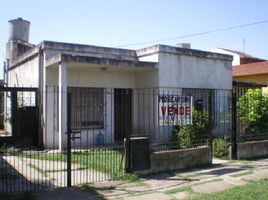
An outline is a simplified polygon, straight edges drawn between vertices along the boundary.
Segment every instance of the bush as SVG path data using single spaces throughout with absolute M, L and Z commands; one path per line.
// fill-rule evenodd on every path
M 194 110 L 193 113 L 193 119 L 192 124 L 186 125 L 174 126 L 172 132 L 171 141 L 180 148 L 184 149 L 187 148 L 191 148 L 195 146 L 196 145 L 196 141 L 203 139 L 204 135 L 204 134 L 208 134 L 209 128 L 209 117 L 207 112 L 203 112 Z
M 5 143 L 4 144 L 0 146 L 0 152 L 3 153 L 7 154 L 8 155 L 19 155 L 21 152 L 22 151 L 15 148 L 14 147 L 9 145 Z
M 213 145 L 213 154 L 215 157 L 220 158 L 227 157 L 229 153 L 229 145 L 227 139 L 223 138 L 216 138 L 215 140 L 214 138 Z
M 178 143 L 179 147 L 184 149 L 186 148 L 190 148 L 194 146 L 194 142 L 196 135 L 195 137 L 195 133 L 193 129 L 193 126 L 189 125 L 184 125 L 182 126 L 181 126 L 180 130 L 177 134 Z
M 245 132 L 248 133 L 252 134 L 259 133 L 266 128 L 268 119 L 268 96 L 263 94 L 262 93 L 261 89 L 249 89 L 244 95 L 240 97 L 237 103 L 237 111 L 238 117 L 240 120 L 245 126 Z

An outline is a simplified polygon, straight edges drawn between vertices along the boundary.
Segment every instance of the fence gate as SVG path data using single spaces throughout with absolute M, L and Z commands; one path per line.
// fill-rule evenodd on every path
M 0 90 L 0 193 L 11 193 L 19 191 L 25 191 L 30 185 L 30 181 L 26 178 L 30 176 L 27 164 L 21 161 L 27 158 L 24 157 L 24 152 L 29 152 L 39 147 L 38 117 L 38 92 L 37 88 L 21 88 L 1 87 Z

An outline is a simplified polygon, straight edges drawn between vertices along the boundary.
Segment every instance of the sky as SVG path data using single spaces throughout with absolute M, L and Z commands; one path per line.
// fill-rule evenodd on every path
M 29 0 L 1 0 L 0 23 L 0 78 L 4 74 L 2 69 L 5 58 L 6 43 L 8 38 L 8 20 L 14 19 L 20 17 L 31 22 L 30 31 L 30 43 L 37 44 L 45 40 L 85 44 L 112 47 L 117 47 L 128 44 L 139 43 L 177 37 L 187 35 L 244 24 L 252 23 L 262 21 L 268 21 L 268 0 L 262 0 L 155 0 L 56 0 L 47 0 L 43 1 Z M 218 47 L 241 51 L 261 58 L 268 59 L 268 23 L 262 23 L 262 24 L 197 36 L 167 40 L 156 42 L 161 44 L 174 45 L 178 43 L 191 43 L 192 49 L 208 50 L 208 51 Z M 136 49 L 157 44 L 155 43 L 146 44 L 125 46 L 123 48 Z

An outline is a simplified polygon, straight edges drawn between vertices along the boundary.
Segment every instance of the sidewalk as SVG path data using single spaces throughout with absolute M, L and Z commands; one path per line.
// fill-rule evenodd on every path
M 236 186 L 243 185 L 250 181 L 263 179 L 268 177 L 268 159 L 263 159 L 251 161 L 226 161 L 214 159 L 213 166 L 204 169 L 195 169 L 186 172 L 178 171 L 163 173 L 144 178 L 141 181 L 129 183 L 123 182 L 107 182 L 97 183 L 91 186 L 96 188 L 97 192 L 102 195 L 106 199 L 123 199 L 133 200 L 144 199 L 148 200 L 159 199 L 163 200 L 182 199 L 189 197 L 192 193 L 209 193 L 227 190 Z
M 262 159 L 251 161 L 226 161 L 214 159 L 214 163 L 211 167 L 199 169 L 195 169 L 188 171 L 175 171 L 152 175 L 135 182 L 117 181 L 96 183 L 89 186 L 95 189 L 88 191 L 84 190 L 81 188 L 66 188 L 53 191 L 39 192 L 33 194 L 35 200 L 43 200 L 47 199 L 54 200 L 58 199 L 61 200 L 77 199 L 75 200 L 108 199 L 123 199 L 133 200 L 144 199 L 148 200 L 159 199 L 163 200 L 180 199 L 185 199 L 195 193 L 209 193 L 227 190 L 236 186 L 243 185 L 250 181 L 263 179 L 268 177 L 268 159 Z M 95 190 L 100 195 L 96 195 L 91 192 Z

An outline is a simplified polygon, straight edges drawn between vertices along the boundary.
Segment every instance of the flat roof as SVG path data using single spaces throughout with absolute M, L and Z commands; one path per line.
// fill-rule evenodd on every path
M 233 56 L 227 54 L 217 53 L 206 51 L 178 47 L 166 45 L 158 44 L 159 45 L 155 45 L 137 50 L 136 50 L 138 58 L 139 57 L 147 56 L 149 55 L 157 53 L 168 53 L 182 55 L 198 57 L 204 58 L 217 59 L 231 61 L 233 60 Z
M 60 53 L 53 56 L 46 61 L 47 66 L 53 65 L 61 62 L 72 63 L 81 63 L 98 65 L 111 66 L 131 67 L 138 68 L 154 68 L 156 64 L 155 62 L 135 61 L 129 60 L 117 59 L 102 57 L 98 57 L 83 55 L 75 55 L 63 53 Z
M 14 68 L 22 63 L 26 62 L 32 58 L 37 56 L 41 49 L 48 49 L 61 51 L 68 54 L 74 54 L 76 55 L 81 54 L 81 56 L 89 56 L 87 57 L 98 55 L 104 59 L 108 57 L 109 59 L 131 61 L 138 61 L 140 57 L 147 56 L 152 54 L 161 53 L 168 53 L 180 55 L 184 55 L 205 58 L 232 61 L 233 57 L 229 55 L 198 50 L 193 49 L 189 49 L 159 44 L 144 48 L 136 50 L 117 48 L 106 47 L 90 45 L 71 43 L 60 42 L 50 41 L 44 41 L 30 49 L 20 56 L 15 59 L 11 64 L 11 68 Z

